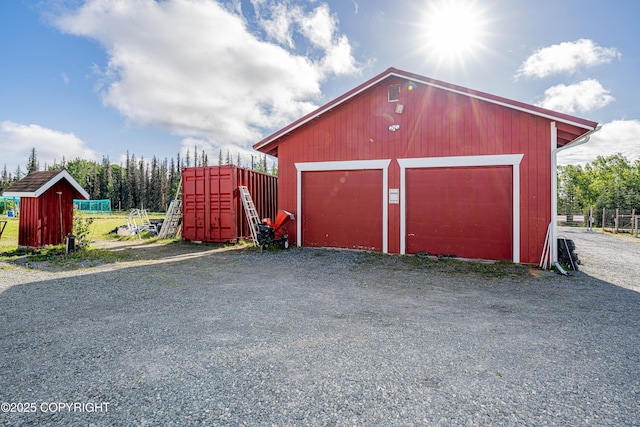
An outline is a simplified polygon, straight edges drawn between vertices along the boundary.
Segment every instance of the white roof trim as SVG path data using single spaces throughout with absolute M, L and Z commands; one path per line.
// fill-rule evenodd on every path
M 282 134 L 276 133 L 264 140 L 262 144 L 256 147 L 257 151 L 277 139 L 295 130 L 325 113 L 358 95 L 388 78 L 392 76 L 411 80 L 413 82 L 422 84 L 483 101 L 502 106 L 534 115 L 564 123 L 584 129 L 591 130 L 596 129 L 581 123 L 574 122 L 557 116 L 526 108 L 509 103 L 459 90 L 420 79 L 416 79 L 398 72 L 392 71 L 381 76 L 377 79 L 346 97 L 336 104 L 329 105 L 316 111 L 316 113 L 308 117 Z
M 33 192 L 13 192 L 7 191 L 3 193 L 4 196 L 23 197 L 39 197 L 48 190 L 54 185 L 58 182 L 64 178 L 69 182 L 76 191 L 86 199 L 90 199 L 90 196 L 77 182 L 66 170 L 63 170 L 50 180 L 40 187 L 37 191 Z
M 467 92 L 454 89 L 448 87 L 435 84 L 431 82 L 416 80 L 411 80 L 413 81 L 444 90 L 494 104 L 502 106 L 534 115 L 564 123 L 584 129 L 593 130 L 596 128 L 590 126 L 569 120 L 550 114 L 546 114 L 542 112 L 515 105 L 510 103 L 502 102 L 498 100 L 481 96 Z M 393 72 L 388 75 L 406 78 L 406 76 Z

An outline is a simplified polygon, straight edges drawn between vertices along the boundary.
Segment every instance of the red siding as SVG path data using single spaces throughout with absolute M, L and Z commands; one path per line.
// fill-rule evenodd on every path
M 277 177 L 230 165 L 225 166 L 197 167 L 183 169 L 182 175 L 183 207 L 183 224 L 182 239 L 187 240 L 209 242 L 221 242 L 236 241 L 240 238 L 250 236 L 245 215 L 239 195 L 238 186 L 247 186 L 257 210 L 260 218 L 275 218 L 277 211 Z
M 38 198 L 26 197 L 21 197 L 19 227 L 19 246 L 38 248 L 47 245 L 58 245 L 65 242 L 65 236 L 72 232 L 73 220 L 73 200 L 75 192 L 72 186 L 63 180 L 57 183 Z M 61 192 L 60 197 L 56 192 Z M 61 215 L 62 217 L 62 230 L 61 227 Z
M 520 201 L 521 211 L 520 262 L 535 263 L 539 261 L 550 216 L 551 193 L 550 186 L 550 120 L 504 106 L 492 104 L 431 86 L 416 84 L 413 90 L 408 90 L 409 81 L 398 77 L 391 77 L 327 112 L 322 116 L 283 136 L 278 145 L 279 173 L 279 207 L 296 213 L 297 182 L 295 162 L 315 162 L 326 161 L 392 159 L 389 169 L 389 188 L 400 188 L 400 171 L 396 159 L 415 157 L 434 157 L 505 154 L 524 154 L 520 169 Z M 389 205 L 389 253 L 400 253 L 400 215 L 398 205 Z M 398 83 L 402 85 L 400 102 L 387 101 L 387 86 Z M 402 114 L 394 113 L 398 103 L 405 106 Z M 395 132 L 388 131 L 391 124 L 400 124 L 400 129 Z M 290 237 L 295 240 L 296 229 L 289 227 Z

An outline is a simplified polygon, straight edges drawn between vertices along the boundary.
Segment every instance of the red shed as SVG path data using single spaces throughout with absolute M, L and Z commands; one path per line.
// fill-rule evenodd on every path
M 64 243 L 66 235 L 72 232 L 73 224 L 73 199 L 89 199 L 89 195 L 64 169 L 54 171 L 36 171 L 29 174 L 6 190 L 3 195 L 20 197 L 19 237 L 18 242 L 19 246 L 37 248 L 47 245 L 56 245 Z
M 251 236 L 239 193 L 238 186 L 247 186 L 260 218 L 275 218 L 277 210 L 277 177 L 267 174 L 231 165 L 218 166 L 192 167 L 183 169 L 182 174 L 183 210 L 183 225 L 182 236 L 184 240 L 211 242 L 222 242 L 237 241 L 240 237 Z
M 295 213 L 297 224 L 289 235 L 300 246 L 312 246 L 366 249 L 388 253 L 423 253 L 455 255 L 459 257 L 533 263 L 540 261 L 548 229 L 555 215 L 555 159 L 557 151 L 585 142 L 600 126 L 594 122 L 391 68 L 254 145 L 255 149 L 278 158 L 278 207 Z

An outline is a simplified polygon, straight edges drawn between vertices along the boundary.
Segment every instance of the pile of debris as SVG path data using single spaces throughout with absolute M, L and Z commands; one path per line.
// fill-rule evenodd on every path
M 143 233 L 157 235 L 162 226 L 164 219 L 150 220 L 145 209 L 132 209 L 126 219 L 126 225 L 119 226 L 115 231 L 120 236 L 137 236 L 141 239 Z

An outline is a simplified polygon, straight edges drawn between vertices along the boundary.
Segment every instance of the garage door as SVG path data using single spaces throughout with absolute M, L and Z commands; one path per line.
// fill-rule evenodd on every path
M 513 256 L 513 171 L 511 166 L 484 166 L 480 167 L 462 167 L 411 169 L 406 169 L 406 253 L 427 252 L 431 254 L 445 254 L 468 258 L 500 260 L 511 260 Z
M 382 251 L 382 185 L 383 170 L 342 170 L 340 171 L 306 171 L 302 173 L 302 246 L 321 247 L 330 247 Z

